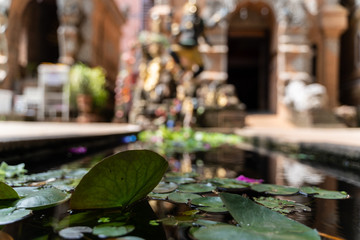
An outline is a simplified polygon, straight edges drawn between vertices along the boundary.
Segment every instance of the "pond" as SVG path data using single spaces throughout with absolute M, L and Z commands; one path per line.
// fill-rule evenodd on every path
M 265 183 L 297 187 L 308 186 L 316 186 L 326 190 L 346 191 L 351 197 L 347 199 L 336 200 L 307 197 L 298 194 L 287 196 L 276 196 L 277 199 L 292 200 L 300 204 L 300 209 L 290 212 L 287 216 L 318 231 L 323 239 L 360 239 L 360 184 L 348 181 L 340 176 L 331 175 L 326 171 L 319 168 L 314 168 L 286 155 L 278 153 L 264 153 L 237 146 L 223 146 L 205 151 L 191 152 L 172 152 L 166 155 L 171 171 L 178 173 L 196 173 L 199 179 L 227 178 L 232 179 L 242 175 L 252 179 L 261 179 Z M 154 194 L 147 201 L 140 203 L 129 218 L 137 229 L 130 235 L 148 239 L 192 239 L 189 233 L 188 219 L 183 213 L 191 213 L 195 208 L 183 203 L 161 200 Z M 59 221 L 60 225 L 65 223 L 60 221 L 73 213 L 68 211 L 69 207 L 67 201 L 57 206 L 43 210 L 34 211 L 33 215 L 21 221 L 5 225 L 2 231 L 8 235 L 0 235 L 0 239 L 22 239 L 26 240 L 37 239 L 63 239 L 58 234 Z M 108 155 L 127 150 L 144 149 L 144 143 L 136 142 L 101 151 L 96 154 L 86 155 L 84 147 L 73 150 L 78 156 L 79 160 L 59 167 L 62 169 L 80 169 L 88 167 Z M 200 219 L 219 222 L 234 223 L 232 217 L 227 213 L 216 211 L 212 212 L 203 211 Z M 270 196 L 266 194 L 245 191 L 236 189 L 232 192 L 250 195 L 251 197 Z M 102 238 L 86 233 L 84 239 L 98 239 Z M 107 222 L 107 217 L 97 219 L 97 221 Z M 46 177 L 47 181 L 51 181 L 51 174 Z M 42 185 L 41 181 L 35 181 L 37 185 Z M 106 238 L 110 239 L 127 239 L 125 238 Z M 211 192 L 206 196 L 213 196 Z M 172 215 L 176 218 L 168 218 Z

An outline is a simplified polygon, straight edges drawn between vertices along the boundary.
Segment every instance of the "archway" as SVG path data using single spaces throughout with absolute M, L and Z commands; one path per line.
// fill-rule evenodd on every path
M 271 39 L 272 41 L 273 16 L 270 8 L 264 3 L 259 2 L 255 3 L 249 3 L 239 4 L 229 20 L 228 39 L 228 82 L 235 86 L 239 98 L 246 106 L 248 112 L 270 112 L 271 108 L 270 104 L 270 72 L 269 74 Z

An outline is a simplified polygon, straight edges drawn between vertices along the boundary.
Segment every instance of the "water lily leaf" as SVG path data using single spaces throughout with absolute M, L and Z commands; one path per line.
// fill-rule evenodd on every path
M 136 201 L 146 197 L 148 193 L 152 191 L 160 181 L 168 167 L 168 163 L 163 157 L 156 153 L 148 150 L 131 150 L 118 153 L 103 160 L 93 167 L 82 179 L 72 195 L 69 206 L 73 209 L 85 209 L 108 208 L 126 206 Z
M 0 200 L 6 200 L 15 199 L 19 199 L 19 195 L 17 193 L 14 189 L 3 182 L 0 182 Z
M 300 192 L 305 194 L 306 195 L 311 195 L 316 198 L 331 199 L 345 199 L 349 198 L 349 195 L 345 192 L 334 191 L 326 190 L 316 187 L 312 187 L 308 186 L 306 187 L 302 187 L 300 188 Z
M 223 224 L 220 224 L 216 225 L 211 225 L 206 227 L 196 228 L 191 228 L 190 232 L 196 239 L 201 240 L 220 240 L 218 239 L 227 240 L 253 240 L 256 238 L 251 238 L 252 236 L 245 238 L 248 236 L 244 236 L 244 232 L 242 228 L 231 225 Z M 262 238 L 258 238 L 256 239 L 262 240 Z
M 245 235 L 242 239 L 261 239 L 268 240 L 266 239 L 289 240 L 320 240 L 320 237 L 316 231 L 300 223 L 290 219 L 280 214 L 265 207 L 255 203 L 249 199 L 235 194 L 225 193 L 219 193 L 222 200 L 232 216 L 240 225 Z M 245 237 L 250 236 L 250 238 Z
M 259 198 L 254 198 L 255 201 L 260 204 L 272 210 L 283 214 L 287 214 L 293 212 L 311 211 L 311 208 L 302 204 L 294 202 L 294 201 L 278 199 L 270 197 L 261 197 Z
M 182 178 L 193 178 L 199 176 L 199 174 L 195 172 L 188 172 L 184 173 L 180 172 L 169 172 L 165 174 L 165 177 L 168 178 L 174 177 L 175 179 L 175 177 Z
M 64 202 L 68 200 L 70 196 L 70 195 L 59 190 L 55 188 L 47 188 L 45 189 L 41 189 L 32 193 L 31 193 L 24 198 L 20 199 L 16 204 L 17 209 L 18 208 L 23 208 L 35 210 L 43 209 L 55 206 Z
M 178 184 L 180 184 L 193 183 L 197 181 L 193 178 L 185 177 L 166 177 L 165 180 L 167 182 L 172 182 Z
M 294 187 L 285 186 L 269 184 L 255 184 L 251 186 L 251 189 L 258 192 L 264 192 L 268 194 L 277 195 L 291 195 L 295 194 L 299 192 L 299 189 Z
M 210 184 L 206 184 L 196 183 L 192 184 L 192 183 L 190 184 L 184 184 L 179 186 L 178 189 L 178 190 L 182 192 L 193 193 L 203 193 L 210 192 L 216 189 L 216 187 Z
M 178 185 L 174 183 L 170 182 L 171 183 L 160 182 L 155 188 L 152 192 L 157 193 L 168 193 L 172 192 L 177 189 Z
M 116 237 L 120 236 L 125 235 L 131 232 L 135 229 L 135 227 L 131 225 L 124 225 L 124 223 L 119 223 L 115 222 L 113 223 L 108 223 L 99 225 L 94 227 L 93 232 L 94 235 L 97 235 L 102 238 L 111 237 Z
M 39 188 L 37 187 L 14 187 L 14 189 L 21 198 L 25 197 L 35 192 L 39 191 Z
M 227 210 L 224 205 L 220 197 L 214 196 L 205 196 L 207 197 L 198 198 L 191 201 L 192 204 L 195 205 L 200 206 L 199 209 L 203 211 L 212 212 L 227 212 Z
M 13 207 L 9 207 L 11 208 L 0 209 L 0 225 L 6 225 L 14 222 L 19 221 L 32 214 L 32 211 L 30 210 L 21 209 L 17 209 Z
M 169 193 L 154 193 L 152 192 L 148 194 L 148 197 L 152 198 L 150 199 L 161 200 L 166 200 L 168 197 Z
M 168 226 L 180 226 L 178 225 L 185 226 L 191 226 L 193 222 L 197 219 L 197 216 L 195 215 L 181 215 L 179 216 L 170 216 L 162 219 L 156 220 L 156 222 L 160 222 Z
M 201 198 L 201 196 L 197 194 L 189 193 L 175 192 L 168 195 L 168 199 L 173 202 L 180 203 L 185 203 L 185 204 L 192 200 L 197 198 Z
M 215 178 L 207 180 L 217 186 L 218 188 L 231 189 L 236 189 L 241 190 L 239 189 L 244 189 L 248 188 L 251 184 L 245 182 L 239 181 L 235 179 L 219 178 Z
M 92 228 L 84 226 L 76 226 L 74 227 L 70 227 L 63 229 L 60 232 L 59 230 L 59 234 L 62 238 L 67 239 L 82 239 L 80 238 L 84 237 L 84 233 L 92 233 Z

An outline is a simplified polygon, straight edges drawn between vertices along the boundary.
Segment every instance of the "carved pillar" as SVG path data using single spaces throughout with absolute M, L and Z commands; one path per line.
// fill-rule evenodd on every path
M 58 33 L 60 53 L 59 62 L 71 65 L 74 63 L 77 51 L 78 51 L 79 25 L 81 20 L 80 1 L 78 0 L 57 0 L 58 8 L 58 13 L 60 21 L 60 25 L 58 29 Z
M 347 27 L 347 10 L 343 7 L 334 1 L 329 2 L 323 6 L 320 12 L 320 22 L 323 34 L 322 66 L 321 73 L 322 78 L 319 79 L 319 83 L 323 84 L 326 88 L 328 93 L 329 101 L 329 108 L 331 109 L 339 105 L 339 100 L 339 37 Z

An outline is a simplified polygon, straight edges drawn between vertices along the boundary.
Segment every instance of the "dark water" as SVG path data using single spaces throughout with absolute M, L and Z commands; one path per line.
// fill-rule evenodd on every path
M 311 207 L 312 211 L 292 214 L 288 216 L 331 237 L 322 239 L 342 239 L 355 240 L 360 239 L 360 183 L 353 181 L 344 173 L 333 171 L 330 175 L 328 170 L 324 170 L 320 167 L 315 168 L 280 154 L 261 154 L 257 152 L 230 147 L 223 147 L 218 149 L 197 153 L 183 153 L 173 154 L 166 156 L 173 171 L 186 172 L 193 171 L 197 172 L 205 178 L 220 177 L 235 178 L 241 174 L 251 178 L 264 179 L 264 183 L 271 183 L 281 185 L 289 185 L 298 187 L 306 185 L 317 186 L 324 189 L 331 190 L 345 191 L 352 196 L 350 199 L 342 200 L 328 200 L 308 198 L 303 196 L 282 197 L 280 198 L 294 200 L 297 202 L 302 203 Z M 176 215 L 181 212 L 188 210 L 188 206 L 180 204 L 174 204 L 163 201 L 153 201 L 149 201 L 151 207 L 159 219 L 171 214 Z M 182 229 L 171 227 L 164 227 L 166 236 L 165 239 L 188 239 L 186 233 Z M 120 151 L 128 149 L 140 149 L 144 147 L 140 144 L 135 143 L 125 146 L 121 146 L 114 149 L 104 151 L 97 155 L 96 159 Z M 71 167 L 82 167 L 94 163 L 94 158 L 87 156 L 69 165 Z M 37 228 L 36 221 L 40 221 L 40 218 L 47 218 L 45 213 L 42 215 L 37 215 L 36 219 L 28 221 L 27 227 L 32 226 L 26 231 L 43 231 Z M 219 214 L 210 214 L 207 218 L 218 221 L 225 221 L 228 216 Z M 19 226 L 25 227 L 19 224 L 11 226 L 7 226 L 6 229 L 16 231 Z M 16 238 L 14 239 L 28 239 L 22 237 Z

